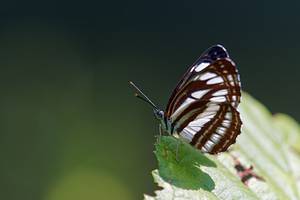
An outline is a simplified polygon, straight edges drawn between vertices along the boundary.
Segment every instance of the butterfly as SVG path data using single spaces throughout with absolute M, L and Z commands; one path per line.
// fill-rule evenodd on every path
M 225 48 L 220 45 L 214 45 L 205 51 L 194 63 L 183 76 L 173 91 L 167 105 L 166 111 L 157 108 L 149 98 L 145 95 L 131 82 L 130 82 L 144 97 L 144 98 L 136 94 L 136 96 L 144 100 L 153 106 L 155 115 L 160 120 L 160 130 L 167 132 L 172 136 L 188 143 L 204 153 L 215 154 L 226 151 L 231 145 L 235 143 L 237 137 L 241 132 L 242 122 L 237 108 L 241 99 L 241 88 L 240 77 L 234 63 L 230 58 Z M 178 163 L 177 155 L 178 146 L 177 142 L 176 159 Z

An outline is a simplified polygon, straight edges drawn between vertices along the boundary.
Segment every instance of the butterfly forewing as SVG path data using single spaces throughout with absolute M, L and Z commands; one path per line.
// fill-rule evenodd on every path
M 241 94 L 239 76 L 237 72 L 233 62 L 228 58 L 222 59 L 216 61 L 201 71 L 196 74 L 193 78 L 188 81 L 182 89 L 177 92 L 167 111 L 167 118 L 175 118 L 178 112 L 183 109 L 187 106 L 192 102 L 200 100 L 208 100 L 214 102 L 225 102 L 229 103 L 236 108 L 240 102 Z
M 223 47 L 220 45 L 215 45 L 206 50 L 194 63 L 187 71 L 174 89 L 172 94 L 167 105 L 167 110 L 177 92 L 193 77 L 200 71 L 215 61 L 220 59 L 223 58 L 229 58 L 228 54 L 224 47 Z
M 241 100 L 241 89 L 239 76 L 233 62 L 229 57 L 225 49 L 222 46 L 218 45 L 210 48 L 199 58 L 183 77 L 174 90 L 168 104 L 166 116 L 171 122 L 171 135 L 175 132 L 183 139 L 187 141 L 192 145 L 204 152 L 212 154 L 218 153 L 227 150 L 228 147 L 235 142 L 236 138 L 240 133 L 241 126 L 242 124 L 239 113 L 236 109 Z

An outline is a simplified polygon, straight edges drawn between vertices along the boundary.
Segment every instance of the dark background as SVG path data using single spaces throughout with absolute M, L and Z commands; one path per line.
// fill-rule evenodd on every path
M 151 171 L 157 168 L 157 162 L 153 153 L 154 136 L 158 134 L 158 126 L 150 106 L 134 97 L 135 90 L 130 86 L 129 81 L 133 81 L 160 107 L 165 108 L 168 98 L 176 84 L 191 64 L 209 47 L 215 44 L 221 44 L 225 46 L 238 67 L 241 77 L 243 90 L 248 92 L 268 107 L 272 113 L 283 112 L 300 121 L 299 106 L 299 87 L 300 1 L 221 1 L 111 1 L 25 2 L 0 3 L 0 194 L 1 199 L 59 200 L 68 199 L 141 199 L 143 193 L 152 194 L 156 187 L 151 176 Z

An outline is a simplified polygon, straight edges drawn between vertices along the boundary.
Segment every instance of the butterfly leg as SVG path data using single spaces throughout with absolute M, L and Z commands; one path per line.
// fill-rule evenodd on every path
M 180 139 L 176 138 L 177 139 L 177 143 L 176 154 L 176 158 L 177 164 L 179 162 L 177 157 L 178 153 L 177 155 L 178 152 L 179 140 Z
M 159 130 L 160 136 L 159 134 L 158 142 L 153 145 L 157 146 L 159 144 L 162 136 L 162 131 L 161 124 L 159 124 Z

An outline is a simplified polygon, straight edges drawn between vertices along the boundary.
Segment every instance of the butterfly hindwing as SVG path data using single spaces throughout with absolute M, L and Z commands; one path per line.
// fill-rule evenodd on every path
M 240 133 L 242 122 L 241 122 L 239 113 L 232 105 L 224 103 L 219 103 L 207 101 L 195 101 L 183 112 L 176 118 L 177 122 L 175 126 L 176 130 L 179 134 L 180 138 L 188 142 L 193 146 L 199 149 L 203 152 L 207 153 L 214 154 L 225 151 L 231 144 L 235 143 L 235 139 Z

